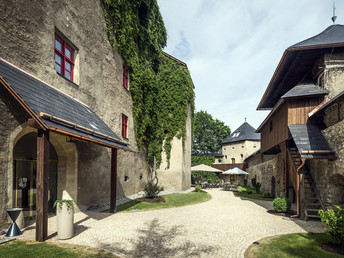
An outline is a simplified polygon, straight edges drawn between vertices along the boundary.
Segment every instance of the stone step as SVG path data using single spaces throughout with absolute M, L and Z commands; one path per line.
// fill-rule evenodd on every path
M 318 212 L 318 209 L 307 208 L 306 211 L 309 212 Z
M 309 214 L 305 216 L 308 216 L 306 217 L 312 218 L 321 219 L 320 215 L 317 215 Z

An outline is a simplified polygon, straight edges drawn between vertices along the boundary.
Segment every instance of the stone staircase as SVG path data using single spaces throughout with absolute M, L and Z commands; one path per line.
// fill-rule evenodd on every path
M 318 214 L 318 210 L 320 209 L 324 209 L 321 203 L 316 190 L 315 185 L 309 173 L 305 167 L 304 170 L 304 198 L 305 202 L 304 205 L 305 219 L 307 220 L 310 218 L 316 219 L 320 219 L 320 216 Z M 292 148 L 289 149 L 296 167 L 297 169 L 301 164 L 302 162 L 299 155 L 297 148 L 290 147 Z

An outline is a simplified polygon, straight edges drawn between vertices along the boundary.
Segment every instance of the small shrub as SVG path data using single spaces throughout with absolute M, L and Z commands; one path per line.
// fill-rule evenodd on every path
M 273 201 L 273 206 L 275 211 L 278 212 L 286 212 L 290 210 L 291 205 L 291 201 L 287 198 L 283 197 L 278 197 L 280 198 L 275 198 Z
M 255 177 L 251 179 L 252 188 L 253 186 L 255 189 L 256 185 L 256 178 Z
M 255 189 L 257 193 L 260 193 L 261 183 L 256 183 Z
M 200 192 L 202 188 L 201 185 L 196 185 L 195 187 L 195 191 L 198 192 Z
M 271 193 L 264 193 L 264 197 L 267 198 L 272 198 L 273 196 L 273 194 Z
M 150 197 L 149 198 L 153 197 L 157 197 L 160 192 L 164 190 L 165 189 L 157 184 L 152 183 L 154 182 L 149 181 L 145 183 L 143 183 L 143 190 L 145 193 L 146 197 Z
M 248 192 L 247 190 L 247 194 L 252 194 L 252 191 L 250 189 Z
M 325 229 L 326 234 L 330 236 L 334 243 L 338 244 L 343 250 L 344 248 L 344 209 L 337 205 L 335 205 L 333 210 L 329 210 L 325 211 L 323 210 L 319 210 L 318 212 L 321 218 L 321 221 L 326 223 L 329 227 Z

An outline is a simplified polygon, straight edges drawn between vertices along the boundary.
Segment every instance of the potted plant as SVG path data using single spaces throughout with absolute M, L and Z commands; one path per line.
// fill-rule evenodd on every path
M 56 206 L 57 226 L 58 238 L 62 240 L 63 239 L 68 239 L 73 237 L 74 235 L 74 210 L 76 206 L 75 202 L 72 200 L 56 200 L 54 204 L 54 209 Z

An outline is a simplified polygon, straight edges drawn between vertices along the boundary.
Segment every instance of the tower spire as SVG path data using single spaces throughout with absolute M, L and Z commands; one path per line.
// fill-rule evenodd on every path
M 335 25 L 335 22 L 337 18 L 337 16 L 335 14 L 336 7 L 335 6 L 335 0 L 333 3 L 333 17 L 331 19 Z

